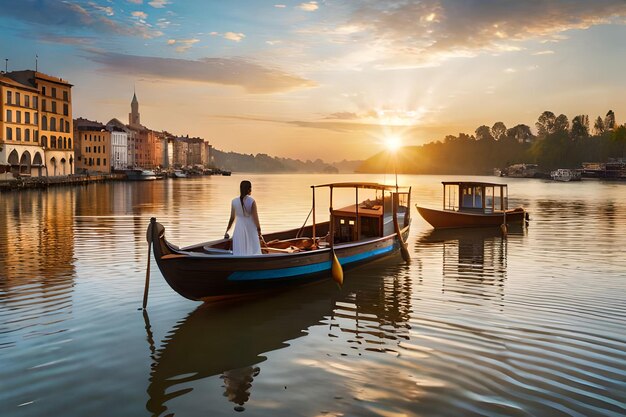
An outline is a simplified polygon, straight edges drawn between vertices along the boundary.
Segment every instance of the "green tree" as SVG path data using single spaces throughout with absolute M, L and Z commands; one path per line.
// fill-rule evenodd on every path
M 530 142 L 533 137 L 530 127 L 524 124 L 519 124 L 507 130 L 507 137 L 514 139 L 519 143 Z
M 494 138 L 492 135 L 491 130 L 488 126 L 484 125 L 480 126 L 475 130 L 476 140 L 494 140 Z
M 572 121 L 571 131 L 571 135 L 572 139 L 584 138 L 589 137 L 589 121 L 587 115 L 577 115 Z
M 609 110 L 606 115 L 604 122 L 605 131 L 606 130 L 611 130 L 615 129 L 615 115 L 613 111 Z
M 554 133 L 554 127 L 556 119 L 555 114 L 549 111 L 545 111 L 539 116 L 538 121 L 534 124 L 537 128 L 538 132 L 538 136 L 546 136 L 549 134 Z
M 597 135 L 601 135 L 604 133 L 605 129 L 605 127 L 603 119 L 599 116 L 598 116 L 594 124 L 594 133 Z
M 562 114 L 557 117 L 556 118 L 554 124 L 554 133 L 564 132 L 568 132 L 569 130 L 569 121 L 566 115 Z
M 491 129 L 493 138 L 497 140 L 499 140 L 503 138 L 506 134 L 507 129 L 504 123 L 502 122 L 496 122 Z

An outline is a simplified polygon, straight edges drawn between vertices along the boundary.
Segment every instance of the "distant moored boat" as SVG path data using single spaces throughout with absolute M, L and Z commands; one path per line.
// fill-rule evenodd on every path
M 477 182 L 442 182 L 444 189 L 443 211 L 415 205 L 421 216 L 436 229 L 443 228 L 452 228 L 498 226 L 505 224 L 521 223 L 528 219 L 527 212 L 521 207 L 508 210 L 508 192 L 506 184 L 501 184 Z

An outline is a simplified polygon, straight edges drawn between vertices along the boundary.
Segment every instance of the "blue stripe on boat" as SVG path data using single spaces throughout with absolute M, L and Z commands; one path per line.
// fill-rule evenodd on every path
M 232 273 L 228 278 L 229 281 L 241 281 L 265 279 L 273 279 L 291 277 L 301 275 L 307 275 L 316 273 L 331 269 L 331 262 L 327 261 L 320 263 L 294 267 L 266 270 L 244 271 L 237 271 Z M 389 245 L 389 246 L 358 254 L 343 258 L 339 258 L 340 264 L 344 265 L 362 260 L 389 252 L 393 250 L 396 245 Z

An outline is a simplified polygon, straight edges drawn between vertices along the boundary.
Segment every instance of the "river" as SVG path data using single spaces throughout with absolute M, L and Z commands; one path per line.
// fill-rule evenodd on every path
M 181 246 L 222 237 L 240 180 L 251 179 L 264 233 L 301 226 L 311 208 L 311 185 L 339 181 L 395 181 L 390 175 L 234 175 L 230 177 L 208 177 L 148 182 L 118 182 L 0 194 L 0 416 L 227 416 L 242 413 L 249 416 L 624 416 L 626 410 L 626 184 L 586 180 L 576 183 L 557 183 L 544 180 L 485 177 L 464 177 L 477 180 L 509 183 L 510 207 L 521 205 L 531 212 L 529 228 L 512 228 L 504 239 L 497 229 L 435 233 L 413 208 L 408 246 L 412 261 L 406 265 L 398 255 L 347 271 L 342 289 L 330 281 L 257 299 L 203 306 L 178 295 L 165 283 L 153 259 L 147 315 L 140 311 L 147 261 L 146 226 L 153 215 L 165 226 L 168 240 Z M 443 181 L 461 177 L 400 175 L 399 184 L 412 186 L 412 202 L 440 209 Z M 318 219 L 328 215 L 326 209 L 317 211 Z

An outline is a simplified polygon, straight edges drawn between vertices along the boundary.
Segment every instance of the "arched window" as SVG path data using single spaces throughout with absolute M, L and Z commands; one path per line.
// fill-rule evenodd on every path
M 61 118 L 59 122 L 59 130 L 60 132 L 64 132 L 64 119 Z
M 70 148 L 71 150 L 72 146 L 72 139 L 70 138 L 68 138 L 68 148 Z
M 70 128 L 69 125 L 70 127 L 69 121 L 65 121 L 65 132 L 68 133 L 70 132 Z
M 63 146 L 66 150 L 67 148 L 67 138 L 64 137 L 63 140 Z
M 57 129 L 56 122 L 56 118 L 52 117 L 50 119 L 50 130 L 52 131 L 56 131 Z
M 41 144 L 43 148 L 44 146 L 44 148 L 48 146 L 48 143 L 47 138 L 44 134 L 44 136 L 41 136 Z
M 50 147 L 52 148 L 56 148 L 57 146 L 56 136 L 51 136 L 50 141 Z
M 47 116 L 43 115 L 42 114 L 41 121 L 41 129 L 44 130 L 48 130 L 48 121 Z

